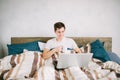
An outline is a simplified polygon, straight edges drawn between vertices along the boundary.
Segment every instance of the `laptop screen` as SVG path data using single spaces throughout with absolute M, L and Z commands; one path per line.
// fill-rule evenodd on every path
M 70 66 L 75 66 L 84 67 L 82 66 L 87 67 L 89 62 L 90 61 L 91 61 L 93 54 L 91 53 L 82 53 L 78 54 L 60 54 L 58 58 L 58 62 L 57 67 L 58 69 L 63 68 L 72 67 Z

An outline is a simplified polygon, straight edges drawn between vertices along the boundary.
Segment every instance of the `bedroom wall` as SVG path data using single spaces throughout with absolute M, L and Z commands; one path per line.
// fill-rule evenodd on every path
M 116 52 L 120 57 L 120 42 L 119 44 L 120 38 L 119 34 L 120 18 L 120 0 L 0 0 L 0 57 L 7 55 L 7 48 L 6 44 L 9 44 L 10 42 L 10 38 L 13 37 L 42 37 L 55 36 L 54 32 L 53 31 L 53 24 L 58 21 L 61 21 L 65 23 L 67 28 L 66 32 L 66 36 L 77 37 L 112 37 L 113 41 L 113 49 L 112 47 L 113 52 Z

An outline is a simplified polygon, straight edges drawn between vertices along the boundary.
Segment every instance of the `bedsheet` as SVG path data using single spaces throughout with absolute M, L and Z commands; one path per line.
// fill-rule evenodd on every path
M 67 69 L 56 70 L 54 65 L 53 63 L 54 59 L 52 57 L 46 60 L 45 61 L 42 57 L 42 53 L 33 51 L 28 51 L 18 55 L 11 55 L 7 56 L 0 60 L 0 80 L 33 80 L 113 80 L 120 79 L 120 65 L 114 62 L 110 61 L 108 61 L 104 63 L 97 59 L 94 59 L 94 58 L 89 62 L 88 67 L 82 67 L 74 66 L 66 68 Z

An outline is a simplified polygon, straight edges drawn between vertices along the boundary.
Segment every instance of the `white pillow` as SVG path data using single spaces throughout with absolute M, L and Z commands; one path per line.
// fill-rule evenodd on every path
M 34 52 L 41 54 L 42 54 L 42 52 L 36 51 L 32 51 L 25 49 L 23 49 L 23 53 Z
M 30 50 L 24 49 L 23 48 L 23 52 L 26 52 Z
M 38 45 L 40 49 L 40 51 L 43 51 L 45 47 L 45 44 L 47 43 L 41 42 L 39 40 Z

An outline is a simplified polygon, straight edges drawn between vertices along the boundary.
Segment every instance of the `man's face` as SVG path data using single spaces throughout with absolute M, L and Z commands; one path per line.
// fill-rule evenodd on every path
M 62 28 L 59 29 L 58 27 L 57 30 L 55 32 L 57 36 L 57 37 L 62 38 L 64 35 L 65 30 L 63 26 Z

